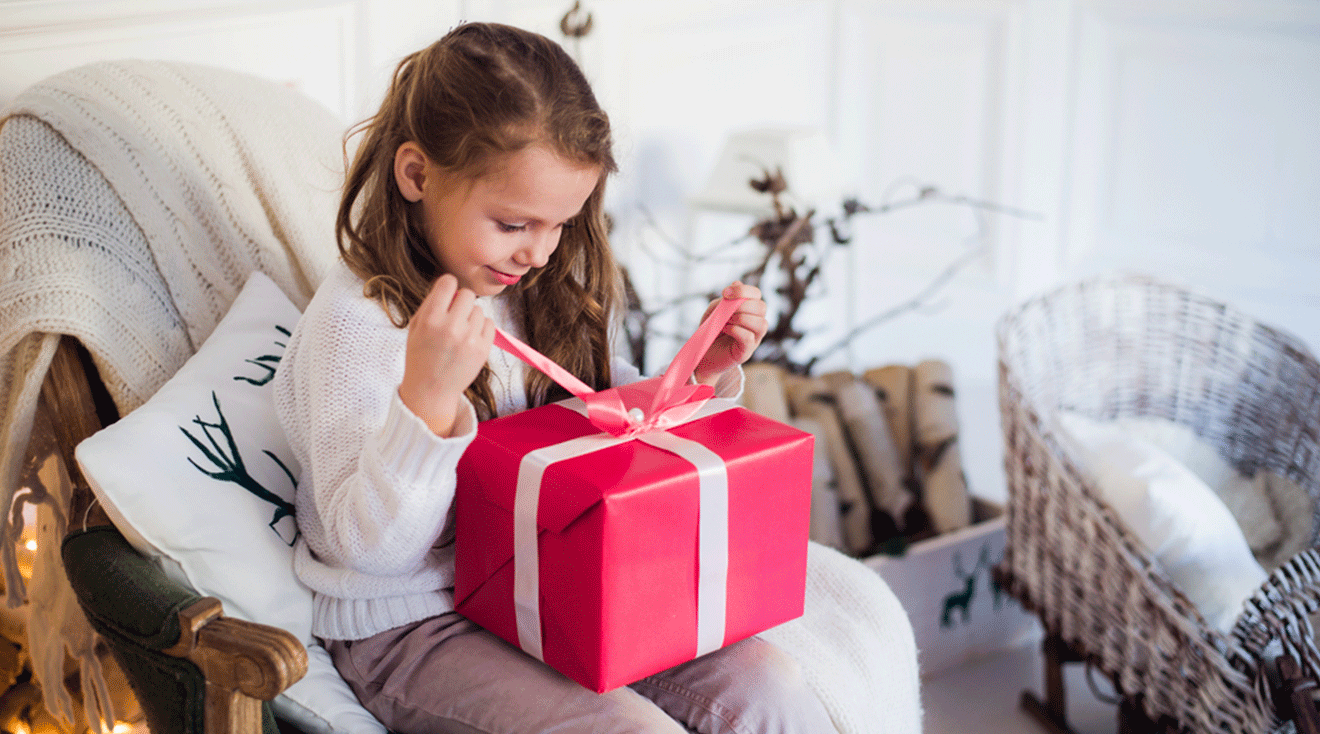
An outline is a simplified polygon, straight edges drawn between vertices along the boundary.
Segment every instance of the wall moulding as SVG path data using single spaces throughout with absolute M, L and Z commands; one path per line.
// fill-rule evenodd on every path
M 108 30 L 118 27 L 152 24 L 191 23 L 221 19 L 228 17 L 333 7 L 357 4 L 322 0 L 289 0 L 272 2 L 260 0 L 194 0 L 185 4 L 174 0 L 0 0 L 0 40 L 23 36 L 39 36 L 62 32 L 98 30 Z
M 253 0 L 201 1 L 183 5 L 177 2 L 116 0 L 8 3 L 0 2 L 0 104 L 43 77 L 92 61 L 115 58 L 155 58 L 216 65 L 262 76 L 299 88 L 343 118 L 355 114 L 359 2 L 257 2 Z

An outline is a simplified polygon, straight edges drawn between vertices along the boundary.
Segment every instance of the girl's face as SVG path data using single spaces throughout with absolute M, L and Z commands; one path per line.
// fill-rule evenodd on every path
M 533 269 L 543 267 L 556 249 L 564 225 L 581 211 L 600 178 L 600 168 L 564 159 L 545 145 L 536 144 L 498 159 L 485 175 L 470 180 L 454 176 L 432 163 L 415 143 L 404 143 L 396 153 L 395 172 L 401 193 L 410 201 L 421 203 L 422 229 L 442 269 L 458 278 L 459 284 L 481 296 L 495 295 L 517 282 Z

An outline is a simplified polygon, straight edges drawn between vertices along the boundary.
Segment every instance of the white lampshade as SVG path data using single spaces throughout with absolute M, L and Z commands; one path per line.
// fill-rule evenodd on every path
M 703 190 L 692 200 L 695 207 L 711 210 L 755 214 L 764 214 L 772 209 L 770 194 L 756 191 L 749 184 L 750 180 L 763 178 L 766 171 L 782 170 L 788 189 L 780 199 L 800 211 L 810 208 L 827 209 L 840 206 L 844 195 L 844 186 L 838 162 L 828 138 L 822 131 L 812 128 L 763 128 L 734 133 L 728 137 Z

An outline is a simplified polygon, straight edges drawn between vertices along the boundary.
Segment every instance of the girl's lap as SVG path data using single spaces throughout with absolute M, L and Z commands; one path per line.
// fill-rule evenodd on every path
M 754 637 L 599 696 L 510 645 L 454 612 L 353 642 L 327 641 L 326 645 L 338 669 L 368 710 L 392 730 L 403 732 L 443 732 L 497 734 L 520 732 L 644 732 L 650 734 L 683 734 L 688 731 L 717 732 L 828 731 L 828 715 L 802 679 L 796 662 L 773 645 Z
M 453 612 L 354 642 L 331 641 L 326 644 L 336 664 L 365 707 L 392 730 L 403 732 L 480 732 L 490 734 L 525 732 L 652 732 L 656 734 L 683 734 L 686 730 L 647 699 L 626 686 L 598 696 Z

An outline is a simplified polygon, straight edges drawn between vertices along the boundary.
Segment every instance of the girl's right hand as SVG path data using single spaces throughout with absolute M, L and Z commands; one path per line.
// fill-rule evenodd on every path
M 410 322 L 406 346 L 404 375 L 398 392 L 402 402 L 428 425 L 437 436 L 448 437 L 453 427 L 464 391 L 475 379 L 488 358 L 495 334 L 495 324 L 480 308 L 472 291 L 459 286 L 455 276 L 446 274 L 438 278 Z

